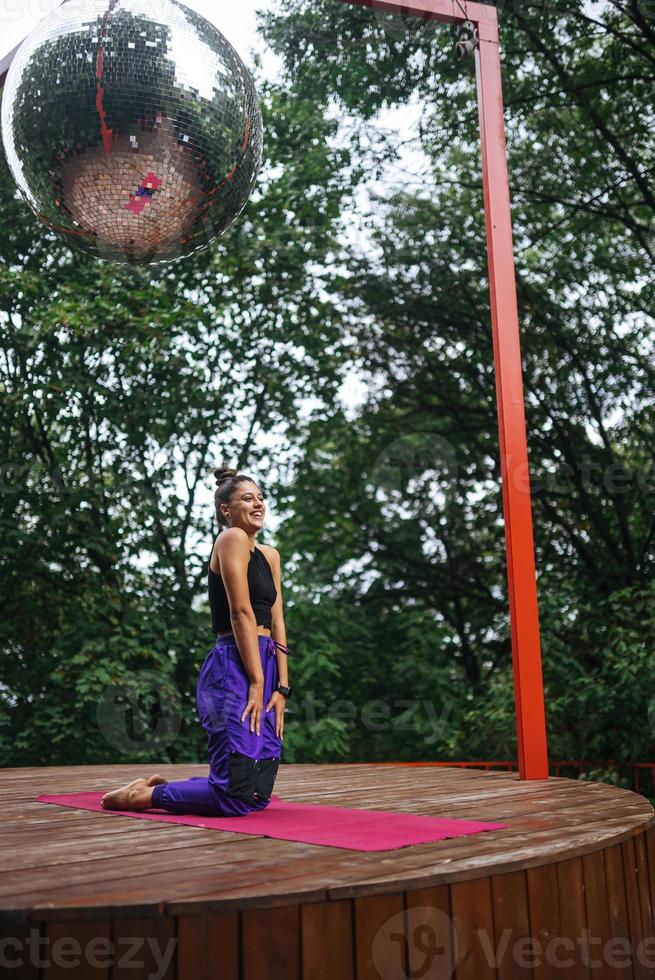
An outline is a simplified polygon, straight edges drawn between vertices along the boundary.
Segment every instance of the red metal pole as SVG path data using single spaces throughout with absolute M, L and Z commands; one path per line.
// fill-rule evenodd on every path
M 487 17 L 478 23 L 478 46 L 474 51 L 478 101 L 494 360 L 501 463 L 502 492 L 505 527 L 519 771 L 519 779 L 548 779 L 548 767 L 544 698 L 541 664 L 537 597 L 521 360 L 503 107 L 502 85 L 496 8 L 492 7 L 494 19 Z
M 549 779 L 533 538 L 519 332 L 504 121 L 497 11 L 491 4 L 451 0 L 343 0 L 387 12 L 428 18 L 454 24 L 470 21 L 477 27 L 479 44 L 474 50 L 481 146 L 482 176 L 485 215 L 501 469 L 515 700 L 519 779 Z

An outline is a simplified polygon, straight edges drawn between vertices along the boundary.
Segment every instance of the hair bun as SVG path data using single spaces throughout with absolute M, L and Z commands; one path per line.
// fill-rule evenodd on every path
M 236 476 L 237 472 L 235 469 L 227 467 L 219 467 L 214 470 L 214 475 L 216 480 L 216 484 L 219 485 L 226 480 Z

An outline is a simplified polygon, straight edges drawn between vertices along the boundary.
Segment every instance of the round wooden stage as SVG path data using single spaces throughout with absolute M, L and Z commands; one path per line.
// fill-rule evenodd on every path
M 85 980 L 340 980 L 465 980 L 522 980 L 526 978 L 643 978 L 655 976 L 655 812 L 646 798 L 608 784 L 560 778 L 522 782 L 516 773 L 401 765 L 281 765 L 274 792 L 284 800 L 397 811 L 509 823 L 505 829 L 380 852 L 361 852 L 78 810 L 36 802 L 39 794 L 106 790 L 156 771 L 171 780 L 206 774 L 206 765 L 146 766 L 140 765 L 3 770 L 0 899 L 0 975 L 28 980 L 57 977 Z

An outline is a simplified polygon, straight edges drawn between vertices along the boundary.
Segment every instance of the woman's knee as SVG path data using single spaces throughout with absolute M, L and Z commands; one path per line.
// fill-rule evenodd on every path
M 280 757 L 268 758 L 256 758 L 234 749 L 229 752 L 227 792 L 233 796 L 249 805 L 257 800 L 269 800 L 273 789 L 279 766 Z

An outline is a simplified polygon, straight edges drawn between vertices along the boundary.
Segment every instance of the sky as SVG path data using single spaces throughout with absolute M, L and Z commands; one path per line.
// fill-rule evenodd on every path
M 263 68 L 267 77 L 274 77 L 278 69 L 278 59 L 256 34 L 256 9 L 271 9 L 275 5 L 262 0 L 241 0 L 237 3 L 220 3 L 215 0 L 183 0 L 186 4 L 213 23 L 228 39 L 248 66 L 252 67 L 250 48 L 260 51 L 264 59 Z M 0 60 L 22 40 L 38 22 L 60 4 L 62 0 L 0 0 L 0 23 L 1 27 L 0 48 Z

